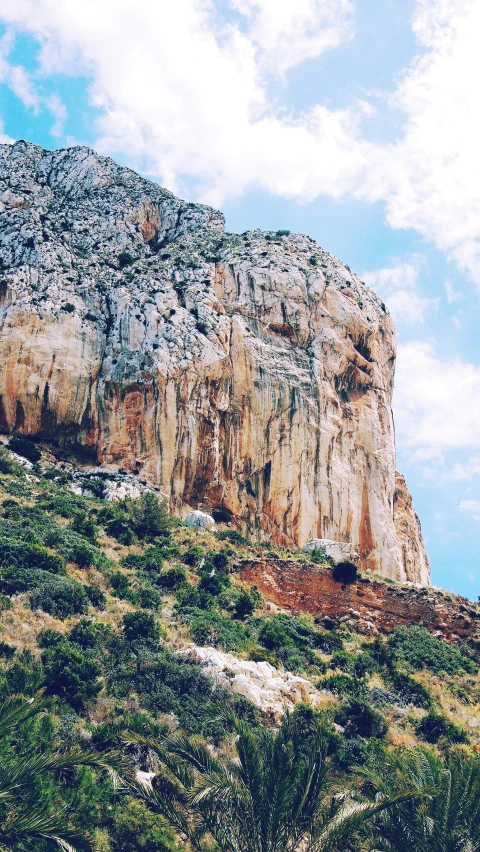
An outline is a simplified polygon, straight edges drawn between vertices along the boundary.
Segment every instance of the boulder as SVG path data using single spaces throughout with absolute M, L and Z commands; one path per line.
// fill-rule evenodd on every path
M 212 516 L 199 510 L 195 510 L 188 513 L 183 521 L 187 526 L 204 530 L 212 530 L 215 526 L 215 521 Z

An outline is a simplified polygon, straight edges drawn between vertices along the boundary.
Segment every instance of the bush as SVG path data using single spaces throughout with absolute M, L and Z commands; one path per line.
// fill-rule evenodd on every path
M 86 612 L 88 607 L 88 600 L 83 586 L 77 582 L 66 578 L 49 575 L 45 573 L 45 577 L 39 586 L 32 591 L 30 601 L 31 608 L 41 610 L 62 619 L 75 614 L 82 614 Z
M 11 646 L 7 643 L 1 640 L 0 641 L 0 656 L 6 659 L 11 659 L 14 655 L 16 651 L 15 647 Z
M 0 473 L 5 475 L 23 472 L 20 465 L 14 461 L 14 460 L 10 455 L 5 449 L 4 447 L 0 445 Z
M 76 710 L 82 709 L 87 701 L 96 698 L 102 686 L 98 681 L 100 671 L 97 663 L 64 641 L 46 649 L 42 655 L 42 662 L 44 667 L 45 687 L 47 693 L 57 695 L 65 700 Z
M 156 586 L 163 589 L 175 589 L 185 584 L 186 582 L 186 571 L 180 566 L 175 566 L 165 571 L 162 571 L 153 581 Z
M 130 583 L 127 577 L 123 574 L 118 571 L 111 574 L 109 579 L 112 587 L 119 597 L 124 598 L 128 596 L 131 590 Z
M 141 800 L 132 798 L 125 798 L 115 811 L 111 833 L 112 847 L 112 852 L 178 852 L 178 848 L 173 830 L 169 825 L 164 817 L 158 815 L 149 810 Z
M 41 458 L 41 453 L 33 443 L 25 439 L 18 436 L 13 436 L 9 441 L 9 448 L 18 455 L 19 455 L 34 463 L 38 462 Z
M 79 511 L 84 512 L 88 511 L 88 503 L 86 499 L 69 491 L 62 491 L 51 496 L 43 496 L 39 499 L 38 504 L 39 508 L 46 510 L 65 518 L 73 518 Z
M 326 689 L 337 695 L 355 697 L 365 697 L 367 694 L 367 686 L 363 680 L 343 674 L 341 675 L 334 675 L 320 679 L 316 685 L 318 689 Z
M 226 651 L 232 651 L 244 649 L 248 643 L 248 633 L 242 625 L 225 616 L 223 616 L 215 612 L 207 612 L 194 617 L 191 623 L 190 628 L 191 633 L 197 644 L 202 645 L 208 645 L 221 648 Z
M 402 698 L 404 704 L 411 704 L 417 707 L 428 709 L 432 706 L 432 699 L 427 689 L 420 683 L 406 673 L 400 672 L 393 668 L 390 673 L 389 679 L 395 690 Z
M 192 567 L 196 567 L 201 561 L 203 557 L 205 552 L 203 548 L 199 546 L 191 546 L 183 555 L 182 560 L 187 566 Z
M 97 538 L 98 528 L 93 519 L 84 513 L 78 511 L 73 520 L 72 527 L 74 531 L 90 540 L 93 544 L 97 544 Z
M 70 560 L 76 563 L 79 568 L 88 568 L 95 564 L 95 554 L 91 547 L 82 543 L 74 544 L 69 548 L 69 556 Z
M 381 738 L 386 734 L 388 727 L 383 717 L 378 711 L 374 709 L 364 700 L 352 698 L 338 710 L 335 717 L 335 721 L 346 728 L 349 736 L 359 736 L 367 739 L 372 737 Z
M 110 626 L 99 623 L 83 617 L 71 630 L 68 637 L 69 641 L 79 645 L 82 650 L 105 647 L 105 643 L 112 637 L 112 630 Z
M 64 560 L 57 554 L 53 553 L 45 547 L 36 543 L 5 537 L 0 542 L 0 566 L 5 567 L 15 567 L 23 569 L 30 569 L 39 570 L 59 575 L 66 575 L 66 570 Z
M 203 591 L 213 596 L 217 596 L 226 588 L 230 585 L 230 580 L 227 574 L 221 571 L 216 571 L 214 567 L 211 572 L 203 574 L 198 584 L 199 590 Z
M 153 589 L 141 588 L 138 593 L 138 600 L 140 607 L 148 609 L 152 609 L 157 610 L 161 603 L 161 597 L 158 592 Z
M 160 548 L 156 546 L 150 546 L 141 554 L 129 554 L 121 559 L 121 563 L 124 567 L 132 569 L 142 570 L 148 573 L 158 574 L 162 569 L 163 565 L 163 556 Z
M 147 492 L 136 499 L 128 498 L 109 505 L 101 509 L 98 514 L 98 520 L 104 527 L 108 534 L 113 536 L 123 544 L 132 544 L 136 538 L 147 541 L 152 541 L 158 537 L 168 538 L 175 522 L 173 517 L 168 511 L 168 506 L 166 500 L 160 501 L 156 495 L 151 492 Z
M 249 546 L 250 542 L 236 530 L 224 530 L 222 531 L 216 531 L 214 534 L 217 539 L 221 541 L 227 540 L 233 544 L 240 545 Z
M 242 620 L 253 613 L 257 603 L 247 591 L 243 590 L 237 599 L 234 606 L 234 613 L 236 618 Z
M 94 586 L 86 585 L 84 588 L 87 597 L 92 606 L 101 610 L 105 609 L 107 600 L 105 594 L 101 590 Z
M 450 645 L 433 636 L 423 627 L 414 626 L 410 627 L 397 627 L 387 641 L 394 660 L 408 663 L 415 669 L 420 670 L 425 668 L 437 673 L 444 671 L 451 675 L 461 670 L 474 674 L 477 669 L 473 661 L 463 655 L 454 645 Z
M 123 617 L 123 631 L 127 641 L 146 640 L 150 640 L 154 641 L 159 639 L 160 631 L 158 626 L 152 613 L 139 611 L 141 612 L 126 613 Z
M 434 744 L 443 739 L 451 743 L 468 743 L 468 738 L 465 732 L 459 726 L 449 721 L 444 715 L 431 711 L 416 724 L 416 730 L 418 735 L 429 743 Z

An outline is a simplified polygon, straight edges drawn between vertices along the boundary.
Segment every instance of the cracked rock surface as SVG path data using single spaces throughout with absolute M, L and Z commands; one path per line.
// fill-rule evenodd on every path
M 223 214 L 205 206 L 185 203 L 157 185 L 82 146 L 50 152 L 31 144 L 0 145 L 0 430 L 38 437 L 104 468 L 140 475 L 170 497 L 172 509 L 182 516 L 198 508 L 250 535 L 288 546 L 301 546 L 313 538 L 353 543 L 363 567 L 393 578 L 428 582 L 428 565 L 417 518 L 407 497 L 397 502 L 396 518 L 402 530 L 400 542 L 394 522 L 395 456 L 391 401 L 395 356 L 394 324 L 383 303 L 349 269 L 306 236 L 283 231 L 225 234 Z M 402 504 L 409 517 L 402 521 Z

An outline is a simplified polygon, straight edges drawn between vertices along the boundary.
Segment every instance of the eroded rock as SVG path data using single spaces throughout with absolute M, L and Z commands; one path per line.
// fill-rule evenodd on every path
M 234 656 L 211 647 L 202 647 L 194 646 L 181 653 L 204 665 L 208 674 L 223 685 L 230 688 L 235 693 L 242 696 L 250 701 L 263 712 L 278 720 L 286 709 L 292 709 L 296 704 L 307 703 L 315 707 L 324 703 L 324 699 L 308 680 L 288 672 L 280 671 L 266 661 L 257 662 L 240 660 Z
M 181 516 L 200 506 L 245 535 L 299 548 L 314 538 L 352 542 L 363 567 L 399 580 L 425 576 L 424 544 L 418 536 L 407 554 L 397 535 L 393 513 L 395 454 L 391 401 L 395 356 L 394 325 L 382 301 L 338 260 L 304 235 L 255 231 L 226 235 L 222 215 L 209 207 L 185 203 L 157 185 L 82 146 L 51 152 L 24 142 L 0 146 L 0 431 L 38 437 L 104 468 L 138 475 L 168 495 L 172 509 Z

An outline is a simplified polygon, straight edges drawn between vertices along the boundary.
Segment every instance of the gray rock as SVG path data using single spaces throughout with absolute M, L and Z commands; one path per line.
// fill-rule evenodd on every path
M 215 522 L 212 516 L 199 510 L 195 510 L 188 513 L 183 521 L 188 527 L 199 528 L 203 530 L 207 529 L 207 530 L 215 528 Z

